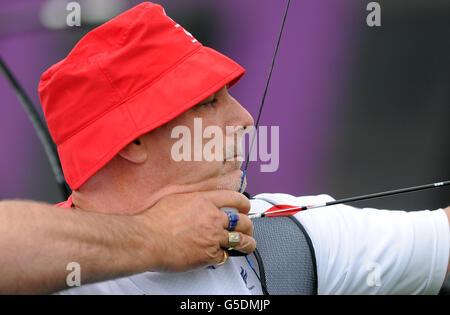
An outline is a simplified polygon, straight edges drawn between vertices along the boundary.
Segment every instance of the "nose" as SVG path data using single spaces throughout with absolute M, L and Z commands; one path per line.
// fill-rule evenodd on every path
M 230 95 L 228 93 L 229 101 L 229 106 L 226 112 L 230 115 L 228 119 L 228 125 L 233 126 L 241 126 L 245 128 L 243 129 L 249 130 L 254 124 L 254 120 L 253 118 L 247 110 L 235 99 Z

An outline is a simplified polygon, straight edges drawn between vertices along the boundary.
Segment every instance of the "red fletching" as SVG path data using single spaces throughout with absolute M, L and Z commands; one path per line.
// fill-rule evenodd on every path
M 267 217 L 287 217 L 295 214 L 302 210 L 304 210 L 304 207 L 301 207 L 289 205 L 277 205 L 267 210 L 264 214 Z

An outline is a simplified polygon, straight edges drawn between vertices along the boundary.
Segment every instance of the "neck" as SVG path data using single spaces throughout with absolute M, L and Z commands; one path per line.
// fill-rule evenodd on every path
M 115 214 L 136 214 L 141 212 L 147 208 L 146 204 L 153 204 L 157 202 L 156 200 L 152 200 L 149 196 L 156 196 L 156 194 L 150 191 L 144 192 L 136 188 L 132 188 L 128 190 L 122 189 L 109 185 L 99 185 L 87 190 L 85 186 L 81 189 L 73 192 L 72 199 L 75 207 L 79 209 L 97 212 Z
M 142 172 L 137 166 L 133 167 L 129 165 L 125 167 L 120 159 L 114 159 L 103 169 L 94 175 L 79 189 L 73 192 L 72 199 L 75 207 L 83 210 L 114 214 L 136 214 L 143 211 L 157 202 L 163 193 L 167 193 L 163 185 L 151 181 L 148 176 L 144 177 Z
M 214 188 L 209 185 L 191 184 L 193 185 L 170 185 L 157 190 L 151 190 L 147 189 L 144 191 L 137 188 L 115 190 L 105 189 L 100 186 L 96 187 L 96 189 L 84 190 L 84 188 L 73 192 L 72 198 L 75 208 L 83 210 L 104 213 L 113 214 L 134 215 L 142 212 L 152 207 L 161 199 L 165 196 L 178 193 L 187 193 L 197 191 L 205 191 L 217 189 L 217 187 Z

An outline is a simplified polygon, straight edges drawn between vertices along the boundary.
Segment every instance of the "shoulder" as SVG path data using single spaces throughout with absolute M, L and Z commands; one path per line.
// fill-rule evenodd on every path
M 69 209 L 73 207 L 72 195 L 71 194 L 67 200 L 57 204 L 54 206 L 61 208 L 67 208 Z

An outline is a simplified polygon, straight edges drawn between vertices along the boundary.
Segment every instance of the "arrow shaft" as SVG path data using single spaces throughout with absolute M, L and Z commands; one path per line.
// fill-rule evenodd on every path
M 263 213 L 255 214 L 249 214 L 250 219 L 265 217 L 274 217 L 281 216 L 286 213 L 293 212 L 292 215 L 300 211 L 316 208 L 324 207 L 334 205 L 359 201 L 377 198 L 417 191 L 436 188 L 450 185 L 450 180 L 444 181 L 435 183 L 417 186 L 399 189 L 377 193 L 347 198 L 333 201 L 321 204 L 312 205 L 295 207 L 285 209 L 275 210 L 270 210 L 277 207 L 276 206 Z

